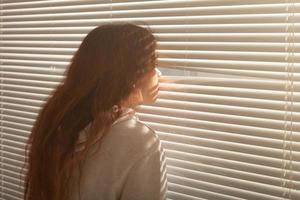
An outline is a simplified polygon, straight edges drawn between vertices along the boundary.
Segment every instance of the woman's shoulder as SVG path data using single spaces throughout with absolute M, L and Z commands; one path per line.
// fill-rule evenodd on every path
M 155 131 L 149 126 L 145 123 L 139 120 L 137 116 L 134 114 L 119 122 L 114 124 L 106 135 L 101 143 L 102 150 L 98 153 L 104 153 L 107 157 L 119 159 L 115 162 L 125 163 L 129 163 L 139 159 L 148 154 L 160 149 L 160 141 Z
M 128 118 L 128 119 L 118 123 L 113 126 L 108 135 L 111 135 L 119 145 L 123 145 L 136 150 L 136 151 L 143 152 L 147 151 L 152 148 L 156 145 L 159 145 L 159 139 L 156 132 L 148 125 L 144 122 L 140 120 L 139 119 L 136 115 L 134 115 Z
M 114 122 L 108 131 L 102 139 L 95 143 L 96 148 L 101 145 L 102 151 L 110 153 L 124 151 L 124 152 L 129 151 L 133 154 L 138 153 L 149 151 L 149 149 L 154 148 L 155 145 L 157 148 L 160 142 L 158 137 L 155 131 L 148 125 L 140 120 L 134 111 L 130 113 L 125 115 L 124 115 Z M 78 143 L 84 143 L 86 140 L 86 132 L 85 130 L 80 133 Z

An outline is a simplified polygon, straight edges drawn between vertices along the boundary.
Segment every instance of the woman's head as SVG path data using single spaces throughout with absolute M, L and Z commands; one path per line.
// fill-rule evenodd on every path
M 66 76 L 66 84 L 71 87 L 75 86 L 89 91 L 93 97 L 95 110 L 103 111 L 109 109 L 115 104 L 119 105 L 123 101 L 129 98 L 132 93 L 136 93 L 134 96 L 140 95 L 140 101 L 137 103 L 148 103 L 152 102 L 146 90 L 152 91 L 153 87 L 157 86 L 158 82 L 153 85 L 149 79 L 155 79 L 151 75 L 155 76 L 154 71 L 157 58 L 156 51 L 156 40 L 149 28 L 147 29 L 131 23 L 113 23 L 100 26 L 92 30 L 85 38 L 73 58 L 73 62 Z M 156 80 L 152 80 L 154 83 Z
M 65 187 L 68 183 L 75 163 L 84 159 L 89 147 L 99 135 L 104 136 L 112 123 L 120 116 L 122 109 L 115 113 L 112 108 L 115 105 L 127 107 L 132 107 L 138 104 L 152 103 L 156 100 L 158 88 L 158 77 L 156 73 L 155 66 L 157 60 L 156 49 L 156 41 L 150 29 L 139 26 L 132 23 L 109 23 L 95 28 L 85 37 L 72 59 L 63 81 L 54 91 L 39 113 L 31 132 L 25 151 L 28 155 L 28 169 L 25 180 L 25 200 L 39 200 L 68 199 L 68 192 Z M 90 123 L 84 152 L 75 153 L 76 144 L 80 131 Z M 30 145 L 30 151 L 26 150 Z

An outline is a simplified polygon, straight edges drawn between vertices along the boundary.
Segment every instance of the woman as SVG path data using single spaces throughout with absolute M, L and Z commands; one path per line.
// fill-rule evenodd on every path
M 152 200 L 165 199 L 167 184 L 164 152 L 159 139 L 154 131 L 148 126 L 141 122 L 135 114 L 135 106 L 142 104 L 150 104 L 155 102 L 158 92 L 158 76 L 156 66 L 157 57 L 155 53 L 156 41 L 150 29 L 143 28 L 132 23 L 113 23 L 100 26 L 92 30 L 83 40 L 79 48 L 73 57 L 62 84 L 58 86 L 41 111 L 33 127 L 26 149 L 28 153 L 28 168 L 25 181 L 25 200 L 32 200 L 134 200 Z

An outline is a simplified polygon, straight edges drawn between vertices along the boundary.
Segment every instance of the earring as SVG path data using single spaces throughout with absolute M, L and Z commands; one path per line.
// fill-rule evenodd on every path
M 112 110 L 114 112 L 118 112 L 119 110 L 119 106 L 117 105 L 113 105 Z

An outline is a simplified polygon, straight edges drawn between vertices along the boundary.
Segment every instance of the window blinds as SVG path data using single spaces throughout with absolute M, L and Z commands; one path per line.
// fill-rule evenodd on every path
M 19 173 L 24 161 L 24 146 L 38 112 L 53 89 L 63 78 L 63 73 L 84 36 L 93 28 L 103 23 L 119 21 L 145 21 L 154 31 L 158 41 L 159 66 L 163 74 L 160 80 L 160 89 L 158 101 L 152 105 L 143 105 L 138 108 L 138 117 L 155 129 L 161 139 L 166 152 L 169 186 L 168 199 L 179 200 L 191 200 L 202 199 L 225 200 L 251 199 L 260 200 L 300 199 L 300 85 L 300 0 L 156 0 L 152 1 L 116 0 L 46 0 L 42 1 L 0 0 L 0 153 L 1 199 L 23 199 L 23 188 L 19 186 Z

